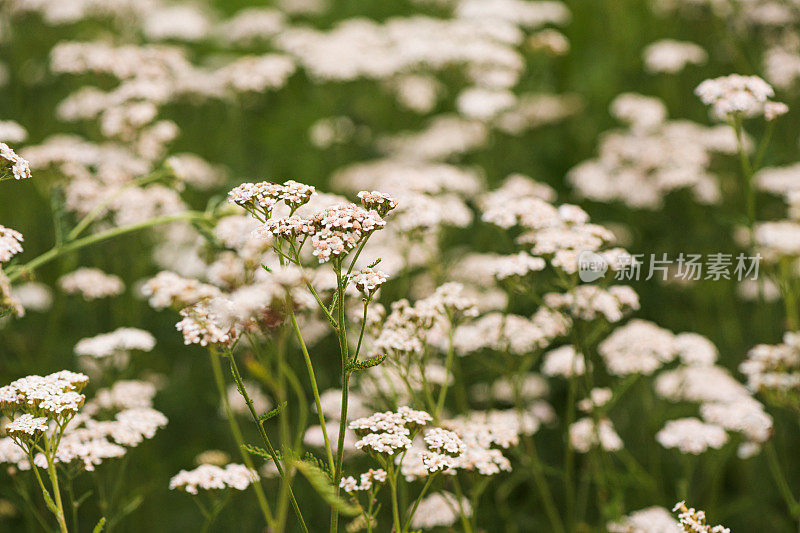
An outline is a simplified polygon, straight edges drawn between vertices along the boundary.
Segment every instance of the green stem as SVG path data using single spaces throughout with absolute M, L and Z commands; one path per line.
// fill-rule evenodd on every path
M 575 419 L 575 406 L 577 379 L 574 373 L 570 377 L 567 404 L 566 439 L 565 462 L 565 481 L 566 503 L 566 511 L 569 531 L 574 531 L 575 515 L 575 494 L 574 471 L 574 450 L 569 435 L 569 430 Z
M 295 313 L 292 311 L 290 315 L 295 335 L 300 345 L 311 385 L 317 412 L 322 431 L 328 461 L 331 469 L 335 469 L 335 463 L 332 452 L 327 431 L 325 417 L 322 409 L 320 396 L 313 366 L 308 350 L 301 333 L 296 318 Z
M 784 303 L 786 314 L 787 326 L 790 331 L 797 331 L 800 327 L 800 317 L 798 317 L 798 307 L 797 296 L 792 285 L 792 262 L 785 258 L 780 259 L 780 269 L 781 273 L 784 297 Z
M 458 508 L 459 512 L 459 516 L 465 533 L 473 533 L 473 529 L 470 521 L 466 515 L 464 510 L 463 503 L 464 498 L 460 483 L 457 476 L 454 476 L 454 488 L 456 495 Z
M 74 240 L 93 222 L 104 213 L 108 206 L 115 200 L 121 196 L 124 192 L 133 187 L 139 187 L 160 179 L 165 175 L 162 171 L 156 171 L 131 181 L 121 187 L 111 195 L 103 202 L 98 205 L 78 222 L 78 224 L 67 234 L 66 239 L 67 242 Z
M 244 399 L 250 413 L 258 429 L 260 435 L 269 453 L 272 457 L 282 481 L 286 484 L 291 504 L 303 531 L 308 532 L 307 528 L 291 487 L 290 480 L 286 475 L 277 454 L 268 437 L 258 414 L 255 410 L 252 399 L 249 397 L 240 374 L 235 358 L 232 352 L 229 350 L 227 354 L 229 359 L 233 376 Z
M 399 514 L 399 506 L 397 494 L 397 485 L 396 487 L 397 478 L 393 463 L 389 460 L 389 481 L 391 493 L 392 512 L 393 522 L 393 531 L 397 533 L 402 532 Z
M 244 464 L 248 469 L 255 470 L 252 460 L 248 452 L 244 448 L 244 442 L 240 428 L 231 409 L 227 396 L 224 379 L 218 355 L 212 351 L 210 353 L 213 372 L 219 395 L 230 426 L 231 432 L 236 443 Z M 260 481 L 257 481 L 251 484 L 256 495 L 262 513 L 269 527 L 272 528 L 273 518 Z
M 445 364 L 445 378 L 441 388 L 436 406 L 436 409 L 433 415 L 435 420 L 439 420 L 444 408 L 447 393 L 451 374 L 451 370 L 453 366 L 455 352 L 453 339 L 454 335 L 454 326 L 451 322 L 448 334 L 448 349 Z
M 779 461 L 777 455 L 774 444 L 771 442 L 766 445 L 766 454 L 770 470 L 781 494 L 793 518 L 797 519 L 800 515 L 800 505 L 794 496 L 790 487 L 785 477 Z
M 408 529 L 411 521 L 420 503 L 430 487 L 436 475 L 432 474 L 433 475 L 428 476 L 427 480 L 415 502 L 410 511 L 406 519 L 402 529 L 402 533 L 405 533 Z
M 208 219 L 208 214 L 195 211 L 186 211 L 182 213 L 152 218 L 143 222 L 115 228 L 94 234 L 56 246 L 25 264 L 9 269 L 8 278 L 12 282 L 24 274 L 32 271 L 66 254 L 97 243 L 129 233 L 155 226 L 177 221 Z
M 335 467 L 334 480 L 339 480 L 342 476 L 342 468 L 345 434 L 347 427 L 347 418 L 350 372 L 348 367 L 350 362 L 348 343 L 346 335 L 345 308 L 345 279 L 342 274 L 342 264 L 340 259 L 335 266 L 337 281 L 337 295 L 338 301 L 337 306 L 338 316 L 337 320 L 341 359 L 342 389 L 340 419 Z M 336 533 L 338 529 L 338 508 L 333 507 L 331 518 L 331 532 Z M 336 496 L 339 497 L 341 487 L 336 483 Z

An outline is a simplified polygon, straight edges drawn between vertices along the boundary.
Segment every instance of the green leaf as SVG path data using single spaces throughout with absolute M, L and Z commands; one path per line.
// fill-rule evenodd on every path
M 63 187 L 59 186 L 52 187 L 50 195 L 50 204 L 53 215 L 53 221 L 55 237 L 55 241 L 57 245 L 63 244 L 65 235 L 69 232 L 67 220 L 67 212 L 65 208 L 65 203 Z
M 106 522 L 106 521 L 105 517 L 101 517 L 97 524 L 96 525 L 93 530 L 93 533 L 100 533 L 104 527 Z
M 252 445 L 248 444 L 243 444 L 242 447 L 243 449 L 251 454 L 264 458 L 266 460 L 280 460 L 280 454 L 276 451 L 276 457 L 274 457 L 266 450 L 257 446 Z
M 137 495 L 126 503 L 121 509 L 117 517 L 114 517 L 118 520 L 132 513 L 143 503 L 144 499 L 143 495 Z
M 326 475 L 331 483 L 333 480 L 333 475 L 330 471 L 328 465 L 310 452 L 306 452 L 303 458 L 304 461 L 311 463 L 315 465 L 326 474 Z
M 373 268 L 379 264 L 382 260 L 383 259 L 379 258 L 377 259 L 369 265 L 368 264 L 368 268 Z
M 353 516 L 359 515 L 361 511 L 358 506 L 348 503 L 336 494 L 336 488 L 331 483 L 327 474 L 315 464 L 307 461 L 300 460 L 294 462 L 294 465 L 300 473 L 304 475 L 311 485 L 324 501 L 334 509 L 338 510 L 342 515 Z
M 386 354 L 383 354 L 376 357 L 369 359 L 360 361 L 354 360 L 349 363 L 346 370 L 351 372 L 356 371 L 363 371 L 381 364 L 386 358 Z
M 78 498 L 75 500 L 74 505 L 78 507 L 83 503 L 93 494 L 93 490 L 89 490 Z
M 260 416 L 259 419 L 262 423 L 276 416 L 286 407 L 287 403 L 285 400 L 273 409 L 266 413 Z

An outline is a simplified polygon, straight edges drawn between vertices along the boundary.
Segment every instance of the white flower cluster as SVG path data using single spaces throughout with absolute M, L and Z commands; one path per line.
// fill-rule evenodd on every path
M 49 426 L 47 417 L 35 417 L 31 414 L 25 413 L 16 418 L 5 426 L 6 433 L 13 438 L 24 440 L 29 439 L 35 440 L 41 435 L 48 430 Z
M 765 260 L 771 261 L 775 261 L 781 258 L 795 258 L 800 256 L 800 223 L 794 221 L 785 220 L 781 221 L 776 221 L 762 222 L 757 224 L 754 229 L 753 238 L 758 250 L 763 256 Z
M 544 359 L 541 368 L 541 372 L 547 376 L 559 376 L 567 378 L 584 375 L 586 371 L 586 362 L 583 354 L 577 352 L 574 346 L 570 345 L 566 345 L 550 351 L 544 354 Z
M 281 202 L 293 210 L 309 202 L 315 191 L 314 187 L 291 180 L 281 184 L 266 181 L 255 183 L 244 183 L 231 190 L 228 195 L 229 201 L 243 207 L 251 212 L 259 212 L 266 218 L 270 218 L 273 209 Z
M 212 285 L 203 283 L 195 279 L 185 278 L 169 271 L 162 271 L 143 285 L 141 290 L 143 295 L 149 298 L 148 302 L 150 306 L 156 309 L 162 309 L 170 306 L 180 308 L 192 305 L 202 300 L 216 296 L 220 294 L 220 290 Z
M 602 418 L 596 424 L 594 419 L 590 417 L 585 417 L 572 424 L 569 429 L 569 436 L 572 447 L 579 453 L 587 453 L 594 447 L 599 445 L 603 450 L 611 452 L 620 450 L 624 447 L 624 443 L 615 430 L 611 421 L 606 418 Z
M 395 412 L 388 411 L 374 414 L 368 417 L 358 419 L 350 423 L 349 428 L 355 431 L 362 438 L 354 444 L 357 449 L 366 449 L 375 453 L 387 456 L 392 456 L 396 453 L 412 447 L 412 440 L 410 436 L 423 426 L 432 421 L 432 417 L 424 411 L 417 411 L 403 405 Z
M 602 318 L 611 323 L 616 323 L 624 318 L 625 313 L 640 308 L 638 296 L 631 287 L 620 285 L 615 285 L 605 289 L 596 285 L 582 284 L 564 293 L 549 293 L 544 296 L 544 302 L 550 308 L 566 312 L 576 318 L 589 321 Z
M 359 483 L 354 477 L 350 476 L 342 478 L 339 485 L 346 492 L 350 494 L 361 491 L 367 491 L 372 490 L 373 486 L 385 483 L 387 479 L 387 474 L 385 470 L 381 469 L 369 469 L 368 471 L 361 474 Z
M 122 327 L 112 332 L 82 339 L 75 346 L 74 351 L 76 355 L 82 355 L 100 359 L 121 354 L 126 354 L 132 350 L 150 352 L 155 346 L 155 339 L 152 334 L 147 331 L 135 328 Z
M 617 521 L 609 523 L 606 526 L 609 533 L 675 533 L 680 525 L 672 516 L 668 510 L 662 507 L 654 506 L 635 511 Z
M 497 312 L 489 313 L 471 322 L 459 326 L 456 331 L 454 345 L 458 354 L 464 355 L 486 349 L 495 350 L 504 350 L 511 354 L 524 355 L 547 346 L 556 338 L 565 335 L 569 330 L 572 323 L 570 319 L 558 312 L 541 307 L 531 318 Z
M 97 420 L 81 414 L 68 426 L 60 442 L 54 458 L 56 462 L 67 464 L 78 462 L 88 471 L 92 471 L 106 459 L 121 458 L 126 452 L 126 447 L 136 447 L 146 439 L 154 438 L 157 430 L 166 426 L 168 420 L 162 413 L 149 407 L 135 407 L 124 409 L 116 413 L 113 420 Z M 43 454 L 37 454 L 34 459 L 37 466 L 46 468 L 47 464 Z
M 482 286 L 488 285 L 498 280 L 500 281 L 512 278 L 520 278 L 544 269 L 546 265 L 544 259 L 534 256 L 527 252 L 522 251 L 515 254 L 504 255 L 487 253 L 481 254 L 477 253 L 464 256 L 452 270 L 452 275 L 460 280 L 467 281 Z
M 457 522 L 462 514 L 468 519 L 472 514 L 472 508 L 468 500 L 465 498 L 458 499 L 454 494 L 447 492 L 437 492 L 426 497 L 421 501 L 411 520 L 410 526 L 414 529 L 428 529 L 451 526 Z
M 365 209 L 377 211 L 380 216 L 386 216 L 386 214 L 397 207 L 397 200 L 390 195 L 377 191 L 360 191 L 357 195 Z
M 134 380 L 122 380 L 114 382 L 109 388 L 99 389 L 91 400 L 87 401 L 82 412 L 92 416 L 101 411 L 121 410 L 152 407 L 157 390 L 156 385 L 148 381 Z
M 619 201 L 635 209 L 659 209 L 668 193 L 681 189 L 687 189 L 699 203 L 707 204 L 719 202 L 721 196 L 717 178 L 708 171 L 713 155 L 719 153 L 731 155 L 737 153 L 737 140 L 734 130 L 726 125 L 709 127 L 683 120 L 666 121 L 666 108 L 659 99 L 627 93 L 619 96 L 611 105 L 612 113 L 623 122 L 629 125 L 628 129 L 608 131 L 602 136 L 598 148 L 598 156 L 579 164 L 568 173 L 567 180 L 582 197 L 606 203 Z M 749 137 L 742 135 L 744 148 L 749 151 L 753 144 Z
M 669 39 L 663 39 L 648 45 L 643 52 L 645 67 L 650 73 L 663 73 L 674 74 L 680 72 L 688 65 L 701 65 L 706 63 L 708 55 L 704 49 L 697 44 Z
M 19 232 L 10 228 L 0 225 L 0 264 L 7 262 L 17 254 L 22 252 L 23 250 L 21 243 L 23 242 L 23 235 Z
M 616 330 L 598 345 L 598 351 L 602 357 L 609 372 L 616 376 L 624 376 L 632 374 L 639 374 L 650 375 L 664 364 L 674 360 L 677 355 L 677 351 L 674 345 L 674 337 L 673 333 L 650 322 L 638 319 L 634 319 Z
M 28 136 L 27 130 L 17 122 L 12 120 L 0 120 L 0 142 L 20 143 L 25 141 Z M 1 148 L 0 147 L 0 152 L 6 151 Z
M 728 440 L 728 435 L 722 427 L 712 424 L 705 423 L 696 418 L 683 418 L 669 421 L 664 426 L 656 435 L 656 439 L 664 448 L 676 448 L 683 454 L 699 455 L 710 448 L 717 449 L 721 448 Z
M 770 114 L 776 111 L 770 111 L 770 98 L 774 96 L 774 90 L 767 82 L 756 76 L 745 76 L 737 74 L 706 80 L 697 87 L 695 92 L 704 104 L 712 106 L 712 115 L 720 119 L 728 119 L 735 116 L 751 117 Z M 770 119 L 775 117 L 766 116 Z
M 352 275 L 351 280 L 357 290 L 367 297 L 371 297 L 388 279 L 387 273 L 367 267 L 356 272 Z
M 125 286 L 121 278 L 115 275 L 108 274 L 96 268 L 86 267 L 82 267 L 72 272 L 64 275 L 57 281 L 60 287 L 66 294 L 78 294 L 87 300 L 93 300 L 116 296 L 124 292 Z
M 17 180 L 31 178 L 31 174 L 30 163 L 15 153 L 9 146 L 4 143 L 0 142 L 0 180 L 9 179 L 13 179 Z
M 32 375 L 14 381 L 10 384 L 0 388 L 0 409 L 8 415 L 12 415 L 18 411 L 51 418 L 61 418 L 60 414 L 75 415 L 84 403 L 86 397 L 79 393 L 88 383 L 89 379 L 86 375 L 65 370 L 44 376 Z
M 296 215 L 280 218 L 272 218 L 272 210 L 278 202 L 283 201 L 293 211 L 312 199 L 313 187 L 289 181 L 282 185 L 266 182 L 254 184 L 244 184 L 229 192 L 230 200 L 246 209 L 259 219 L 265 222 L 264 226 L 257 231 L 257 235 L 264 236 L 270 235 L 289 239 L 295 237 L 310 236 L 314 254 L 321 263 L 342 257 L 354 249 L 375 231 L 383 228 L 386 224 L 378 211 L 361 207 L 354 204 L 344 204 L 329 206 L 316 212 L 307 218 Z M 383 199 L 375 205 L 385 212 L 388 200 Z M 377 193 L 372 192 L 369 197 L 374 199 Z
M 181 319 L 176 325 L 176 329 L 181 332 L 184 338 L 184 344 L 198 344 L 203 347 L 218 344 L 226 345 L 233 342 L 239 334 L 231 323 L 225 324 L 217 313 L 212 309 L 209 300 L 203 300 L 180 311 Z
M 720 525 L 712 526 L 707 524 L 705 511 L 692 509 L 687 507 L 684 500 L 677 503 L 673 509 L 673 512 L 679 512 L 678 517 L 680 524 L 686 532 L 695 533 L 730 533 L 730 529 Z
M 208 464 L 202 464 L 193 470 L 182 470 L 171 479 L 169 486 L 170 490 L 178 489 L 193 495 L 197 495 L 199 491 L 234 489 L 241 491 L 245 490 L 252 483 L 257 483 L 259 478 L 257 473 L 243 465 L 232 463 L 224 467 Z
M 787 332 L 784 336 L 783 343 L 775 345 L 767 345 L 763 344 L 756 346 L 749 351 L 746 360 L 740 365 L 739 369 L 747 378 L 748 387 L 754 392 L 770 392 L 777 393 L 779 397 L 785 395 L 790 395 L 800 387 L 800 332 Z

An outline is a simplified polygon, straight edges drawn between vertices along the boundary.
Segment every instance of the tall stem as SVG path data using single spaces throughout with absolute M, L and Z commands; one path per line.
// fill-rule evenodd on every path
M 272 457 L 282 481 L 286 484 L 292 506 L 303 531 L 308 531 L 296 500 L 288 478 L 282 466 L 260 419 L 259 415 L 255 410 L 252 399 L 249 397 L 240 374 L 235 358 L 232 352 L 228 350 L 228 356 L 234 378 L 247 406 L 252 418 L 256 425 L 260 435 L 269 453 Z
M 241 431 L 229 404 L 220 362 L 219 357 L 216 353 L 210 352 L 211 363 L 216 384 L 226 416 L 228 420 L 232 435 L 242 458 L 243 463 L 248 469 L 255 470 L 252 460 L 248 452 L 244 448 L 244 443 Z M 262 513 L 269 527 L 272 528 L 274 523 L 273 517 L 261 485 L 260 480 L 251 484 L 256 495 Z
M 340 421 L 336 454 L 334 481 L 339 480 L 342 475 L 342 468 L 345 434 L 347 427 L 347 418 L 350 372 L 349 367 L 349 351 L 346 333 L 345 310 L 345 279 L 342 274 L 342 263 L 340 259 L 335 265 L 337 280 L 337 318 L 341 360 L 342 386 Z M 331 532 L 336 533 L 338 529 L 338 509 L 334 506 L 331 517 Z M 339 496 L 341 490 L 338 483 L 336 483 L 336 495 Z
M 433 481 L 436 476 L 435 474 L 428 475 L 428 477 L 426 482 L 411 509 L 404 523 L 402 531 L 403 533 L 408 530 L 409 526 L 414 515 L 420 503 L 424 497 Z
M 300 345 L 311 385 L 319 421 L 322 431 L 327 457 L 331 470 L 335 469 L 335 464 L 329 440 L 324 414 L 322 409 L 320 396 L 313 366 L 309 353 L 299 328 L 295 314 L 292 310 L 290 315 L 295 335 Z
M 56 246 L 25 264 L 8 270 L 8 279 L 12 282 L 24 274 L 32 271 L 50 262 L 67 253 L 76 251 L 87 246 L 129 233 L 143 229 L 181 220 L 196 220 L 209 218 L 207 214 L 195 211 L 186 211 L 182 213 L 152 218 L 140 223 L 123 226 L 100 232 Z
M 454 353 L 455 353 L 453 340 L 454 334 L 454 326 L 451 322 L 448 334 L 448 350 L 445 363 L 445 378 L 440 391 L 434 414 L 434 419 L 438 421 L 443 411 L 444 407 L 454 360 Z
M 402 532 L 399 514 L 399 507 L 397 493 L 397 478 L 394 466 L 390 458 L 389 467 L 389 481 L 391 493 L 392 512 L 393 522 L 393 529 L 396 533 L 400 533 Z
M 567 518 L 569 531 L 574 531 L 575 517 L 575 493 L 574 470 L 574 451 L 569 434 L 569 429 L 575 419 L 575 406 L 577 382 L 577 378 L 574 373 L 570 377 L 567 404 L 565 467 L 566 514 Z

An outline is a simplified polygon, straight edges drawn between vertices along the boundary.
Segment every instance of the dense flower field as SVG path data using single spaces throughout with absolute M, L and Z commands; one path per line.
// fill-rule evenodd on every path
M 800 529 L 800 236 L 800 4 L 795 0 L 276 0 L 268 5 L 245 0 L 5 0 L 0 3 L 0 531 L 110 532 L 181 531 L 678 533 L 787 532 Z

